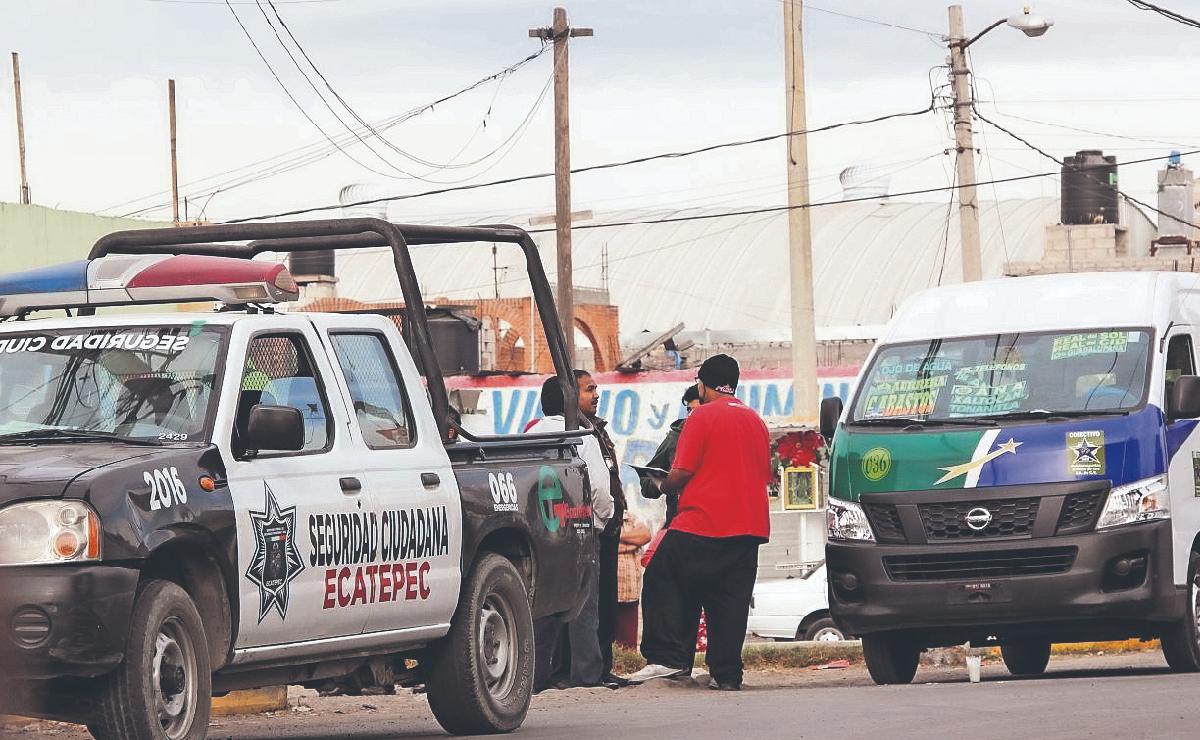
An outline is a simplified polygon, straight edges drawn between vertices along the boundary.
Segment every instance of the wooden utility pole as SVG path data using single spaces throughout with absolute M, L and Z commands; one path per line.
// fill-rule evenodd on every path
M 962 6 L 952 4 L 949 8 L 951 76 L 954 99 L 954 124 L 959 205 L 963 283 L 982 280 L 982 261 L 979 230 L 979 218 L 976 195 L 976 179 L 972 127 L 972 113 L 973 103 L 965 47 L 967 40 L 965 33 Z
M 807 143 L 806 134 L 790 135 L 787 140 L 788 210 L 793 382 L 793 419 L 798 422 L 814 423 L 818 416 L 815 322 L 811 220 L 808 205 L 810 201 Z M 784 0 L 787 113 L 787 130 L 791 132 L 807 130 L 803 46 L 803 0 Z
M 175 79 L 168 79 L 168 86 L 169 124 L 171 180 L 172 205 L 173 221 L 176 225 L 180 222 L 177 166 L 176 104 L 175 99 Z
M 20 177 L 20 186 L 19 195 L 21 204 L 31 204 L 31 197 L 27 178 L 26 161 L 26 152 L 24 132 L 23 109 L 19 62 L 19 56 L 17 52 L 11 52 L 15 99 Z
M 593 28 L 569 28 L 565 9 L 557 6 L 553 13 L 553 24 L 549 27 L 529 29 L 529 37 L 553 41 L 554 106 L 557 273 L 557 299 L 559 318 L 565 331 L 570 359 L 574 365 L 575 354 L 573 285 L 571 237 L 571 220 L 569 116 L 569 80 L 568 41 L 572 37 L 593 35 Z

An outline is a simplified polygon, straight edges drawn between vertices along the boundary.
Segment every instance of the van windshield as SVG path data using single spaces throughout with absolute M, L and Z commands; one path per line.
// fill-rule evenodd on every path
M 1097 330 L 1005 334 L 904 343 L 881 347 L 865 375 L 849 418 L 854 422 L 911 419 L 921 421 L 980 419 L 1057 414 L 1079 415 L 1127 412 L 1142 405 L 1146 392 L 1151 345 L 1149 330 L 1103 329 Z
M 131 326 L 0 334 L 0 443 L 15 439 L 66 439 L 84 441 L 105 437 L 143 441 L 204 442 L 224 331 L 212 326 L 181 325 L 177 326 Z

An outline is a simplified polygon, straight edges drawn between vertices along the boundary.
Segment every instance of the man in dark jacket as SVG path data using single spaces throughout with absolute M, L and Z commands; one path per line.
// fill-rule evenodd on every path
M 701 404 L 697 386 L 693 384 L 686 389 L 681 400 L 685 408 L 685 417 L 675 420 L 670 426 L 667 435 L 645 466 L 670 471 L 674 459 L 677 443 L 687 417 Z M 664 495 L 659 482 L 645 476 L 641 482 L 641 493 L 644 498 L 656 499 Z M 669 526 L 678 509 L 678 494 L 666 495 L 666 511 L 663 527 Z
M 598 638 L 604 662 L 603 681 L 623 685 L 627 682 L 612 673 L 613 660 L 612 646 L 615 635 L 618 604 L 617 589 L 618 550 L 621 526 L 627 506 L 619 473 L 619 462 L 614 444 L 607 431 L 608 422 L 597 415 L 599 397 L 597 383 L 589 373 L 576 369 L 575 373 L 580 390 L 580 410 L 594 427 L 610 474 L 610 488 L 614 503 L 614 511 L 608 525 L 599 537 L 599 613 Z M 595 399 L 591 404 L 585 403 L 585 399 Z

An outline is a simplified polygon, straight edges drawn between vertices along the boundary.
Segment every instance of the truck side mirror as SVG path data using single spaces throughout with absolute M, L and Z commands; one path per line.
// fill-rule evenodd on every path
M 1172 385 L 1167 402 L 1167 415 L 1170 420 L 1181 419 L 1190 419 L 1200 417 L 1200 376 L 1185 375 L 1177 378 Z
M 303 416 L 298 409 L 288 406 L 282 406 L 258 404 L 251 409 L 248 420 L 245 445 L 248 450 L 279 450 L 294 451 L 301 450 L 304 445 L 305 432 Z
M 841 398 L 835 396 L 825 398 L 821 401 L 819 414 L 820 426 L 820 432 L 828 444 L 832 441 L 837 425 L 843 410 L 843 402 Z

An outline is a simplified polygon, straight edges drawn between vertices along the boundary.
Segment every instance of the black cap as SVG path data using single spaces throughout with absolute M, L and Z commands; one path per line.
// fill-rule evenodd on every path
M 724 354 L 717 354 L 706 359 L 702 364 L 698 373 L 700 381 L 707 387 L 722 393 L 733 394 L 738 384 L 740 373 L 737 361 L 731 356 Z
M 541 391 L 541 403 L 542 411 L 544 416 L 556 416 L 563 415 L 565 406 L 564 397 L 560 383 L 557 376 L 551 376 L 544 381 Z

